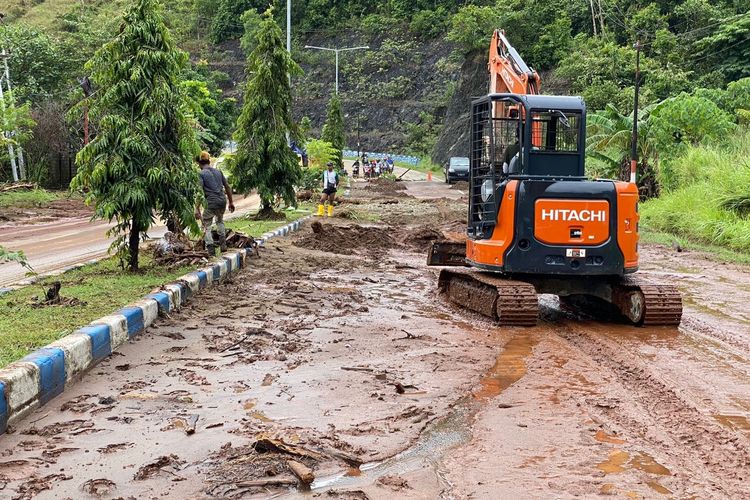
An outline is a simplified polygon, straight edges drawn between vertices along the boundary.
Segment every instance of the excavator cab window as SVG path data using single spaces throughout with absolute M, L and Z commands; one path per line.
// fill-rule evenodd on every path
M 555 110 L 548 112 L 536 112 L 532 113 L 532 151 L 544 151 L 578 153 L 579 149 L 579 143 L 578 138 L 579 132 L 580 114 L 567 114 L 563 111 L 559 110 Z
M 583 139 L 584 135 L 582 113 L 578 110 L 533 110 L 530 114 L 531 143 L 526 174 L 559 177 L 566 176 L 570 177 L 583 176 Z

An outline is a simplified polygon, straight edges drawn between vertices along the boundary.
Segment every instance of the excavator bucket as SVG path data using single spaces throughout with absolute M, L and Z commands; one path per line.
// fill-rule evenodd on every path
M 437 240 L 432 242 L 428 251 L 427 266 L 467 266 L 465 259 L 466 245 L 465 241 Z

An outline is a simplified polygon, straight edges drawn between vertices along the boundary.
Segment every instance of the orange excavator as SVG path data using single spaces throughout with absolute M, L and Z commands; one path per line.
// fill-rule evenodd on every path
M 566 306 L 598 313 L 605 311 L 617 314 L 636 325 L 679 325 L 682 313 L 682 298 L 675 286 L 652 282 L 638 275 L 638 191 L 635 183 L 587 178 L 585 174 L 586 107 L 582 97 L 539 95 L 540 78 L 534 70 L 528 67 L 500 29 L 492 37 L 488 63 L 490 86 L 489 95 L 473 100 L 471 113 L 469 201 L 466 242 L 437 241 L 429 248 L 428 265 L 447 266 L 439 274 L 439 287 L 453 302 L 495 319 L 502 325 L 530 326 L 538 322 L 538 293 L 557 295 Z

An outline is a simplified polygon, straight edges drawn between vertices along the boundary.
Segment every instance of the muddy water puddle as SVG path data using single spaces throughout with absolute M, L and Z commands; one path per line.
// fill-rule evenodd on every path
M 715 414 L 713 416 L 715 420 L 723 426 L 730 429 L 738 431 L 750 436 L 750 422 L 747 417 L 739 415 Z
M 330 476 L 318 478 L 311 486 L 312 491 L 330 488 L 354 488 L 372 484 L 378 479 L 387 475 L 400 475 L 430 467 L 436 471 L 443 456 L 450 450 L 471 440 L 473 423 L 476 415 L 484 403 L 500 394 L 524 376 L 527 371 L 526 361 L 538 341 L 531 337 L 529 333 L 519 333 L 505 344 L 495 363 L 481 380 L 479 389 L 461 399 L 454 407 L 450 414 L 429 425 L 420 435 L 414 444 L 403 452 L 381 462 L 367 463 L 356 469 L 349 469 Z
M 527 373 L 526 360 L 531 354 L 538 341 L 526 335 L 517 335 L 507 342 L 496 362 L 488 374 L 480 382 L 482 388 L 474 393 L 474 397 L 480 401 L 489 399 L 499 395 L 511 385 L 521 379 Z
M 644 452 L 638 452 L 633 456 L 629 452 L 619 449 L 612 450 L 606 460 L 596 465 L 598 469 L 607 475 L 624 473 L 630 470 L 640 471 L 655 476 L 671 476 L 672 474 L 670 470 L 658 462 L 650 455 Z M 601 486 L 601 494 L 612 495 L 620 493 L 630 498 L 642 498 L 637 493 L 630 491 L 622 491 L 616 487 L 613 483 L 607 483 Z M 654 479 L 644 482 L 650 489 L 662 495 L 669 495 L 673 492 Z M 600 440 L 597 432 L 597 441 L 611 443 L 624 443 L 624 441 L 618 439 L 612 440 L 606 439 Z
M 601 429 L 596 432 L 595 436 L 595 440 L 602 443 L 620 444 L 624 444 L 626 442 L 622 439 L 618 438 L 613 435 L 607 433 Z
M 597 468 L 607 474 L 615 474 L 624 472 L 629 469 L 637 470 L 656 475 L 671 476 L 670 470 L 659 463 L 650 455 L 644 452 L 639 452 L 633 456 L 626 451 L 617 449 L 610 452 L 608 459 L 598 464 Z

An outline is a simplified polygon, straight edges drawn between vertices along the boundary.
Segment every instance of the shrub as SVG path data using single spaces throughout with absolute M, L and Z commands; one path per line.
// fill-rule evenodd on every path
M 674 156 L 683 152 L 686 146 L 705 143 L 725 137 L 734 128 L 730 115 L 723 111 L 713 102 L 703 97 L 692 96 L 684 93 L 676 97 L 668 99 L 663 102 L 652 111 L 650 119 L 650 127 L 658 149 L 663 155 L 668 154 Z
M 315 191 L 320 190 L 323 172 L 326 168 L 322 167 L 311 167 L 313 166 L 303 169 L 299 188 L 306 190 Z
M 440 36 L 445 32 L 448 24 L 449 17 L 444 7 L 441 6 L 434 10 L 422 10 L 413 15 L 410 25 L 410 30 L 416 35 L 421 38 L 432 38 Z
M 750 208 L 750 152 L 750 132 L 746 131 L 733 135 L 726 145 L 687 145 L 684 153 L 669 163 L 675 179 L 673 190 L 643 204 L 641 212 L 644 227 L 653 230 L 668 232 L 697 241 L 725 246 L 740 251 L 750 251 L 750 218 L 747 213 Z

